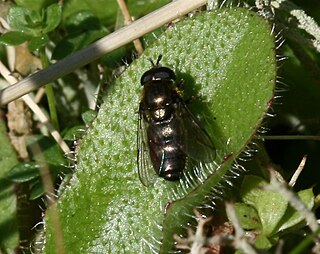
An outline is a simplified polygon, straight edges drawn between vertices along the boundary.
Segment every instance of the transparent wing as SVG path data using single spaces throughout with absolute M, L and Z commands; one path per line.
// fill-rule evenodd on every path
M 139 177 L 143 185 L 148 186 L 153 184 L 154 183 L 157 176 L 153 167 L 150 157 L 148 143 L 147 133 L 146 129 L 148 124 L 143 122 L 141 113 L 139 111 L 138 118 L 137 140 L 137 162 Z
M 197 118 L 193 115 L 184 102 L 180 102 L 178 106 L 176 114 L 179 114 L 174 119 L 176 125 L 180 130 L 183 134 L 176 137 L 180 139 L 176 141 L 177 143 L 186 154 L 189 157 L 197 161 L 206 162 L 212 162 L 215 158 L 216 154 L 216 150 L 213 142 L 208 134 L 200 124 Z

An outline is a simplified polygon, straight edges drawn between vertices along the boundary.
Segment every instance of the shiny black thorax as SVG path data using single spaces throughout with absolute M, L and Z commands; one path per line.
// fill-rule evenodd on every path
M 183 100 L 178 93 L 178 89 L 175 84 L 175 75 L 173 71 L 166 67 L 162 67 L 154 66 L 151 70 L 147 71 L 141 78 L 141 83 L 143 86 L 142 99 L 140 103 L 139 111 L 144 120 L 147 125 L 146 129 L 148 146 L 150 154 L 150 158 L 154 169 L 159 176 L 171 181 L 175 181 L 180 179 L 185 168 L 187 158 L 186 154 L 182 151 L 178 141 L 182 139 L 183 131 L 179 129 L 178 118 L 180 117 L 178 109 Z

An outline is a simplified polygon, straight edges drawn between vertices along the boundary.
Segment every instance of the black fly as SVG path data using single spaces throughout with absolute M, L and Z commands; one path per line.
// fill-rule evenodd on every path
M 181 95 L 182 91 L 176 83 L 176 76 L 173 70 L 167 67 L 162 67 L 159 63 L 162 57 L 160 54 L 155 65 L 151 59 L 152 68 L 144 73 L 141 78 L 141 85 L 143 86 L 142 97 L 139 107 L 139 113 L 137 146 L 138 150 L 137 159 L 139 175 L 141 182 L 147 186 L 153 183 L 155 174 L 169 181 L 176 181 L 180 179 L 186 166 L 188 157 L 196 161 L 211 162 L 215 157 L 215 149 L 214 145 L 206 131 L 200 126 L 199 122 L 196 118 L 190 111 Z

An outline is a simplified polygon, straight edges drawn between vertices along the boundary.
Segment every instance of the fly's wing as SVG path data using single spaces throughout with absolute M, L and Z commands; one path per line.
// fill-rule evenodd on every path
M 197 118 L 193 115 L 184 102 L 180 102 L 178 105 L 176 114 L 178 115 L 174 119 L 181 133 L 182 134 L 176 137 L 180 140 L 175 140 L 177 143 L 186 154 L 189 157 L 197 161 L 206 162 L 212 162 L 215 158 L 216 154 L 216 150 L 214 145 L 210 137 L 206 131 L 201 126 Z
M 142 118 L 142 114 L 139 109 L 138 119 L 137 138 L 137 162 L 139 177 L 143 185 L 147 186 L 151 185 L 155 182 L 156 176 L 150 157 L 149 149 L 148 145 L 147 128 L 147 123 L 144 122 Z

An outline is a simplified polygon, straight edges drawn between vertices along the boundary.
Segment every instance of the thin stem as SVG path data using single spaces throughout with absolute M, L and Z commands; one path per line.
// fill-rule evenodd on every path
M 70 150 L 68 146 L 62 138 L 59 132 L 52 127 L 52 125 L 47 117 L 38 105 L 33 100 L 30 95 L 25 95 L 21 98 L 31 110 L 39 119 L 39 121 L 45 125 L 52 136 L 58 144 L 64 153 L 70 153 Z M 11 74 L 11 73 L 1 61 L 0 62 L 0 75 L 2 75 L 9 84 L 13 84 L 15 83 L 19 81 Z
M 52 83 L 48 83 L 45 87 L 46 93 L 49 109 L 51 122 L 54 128 L 59 131 L 59 125 L 56 107 L 55 106 L 55 100 L 53 88 L 53 84 Z M 45 49 L 44 47 L 39 50 L 39 52 L 42 65 L 43 68 L 47 68 L 49 65 L 49 61 L 45 53 Z
M 132 18 L 127 5 L 125 1 L 126 0 L 117 0 L 119 7 L 122 13 L 124 19 L 125 25 L 128 25 L 132 23 Z M 140 55 L 143 53 L 143 47 L 141 42 L 139 38 L 134 40 L 133 39 L 133 43 L 136 50 L 139 56 Z
M 291 250 L 289 254 L 301 254 L 305 253 L 305 252 L 309 247 L 310 246 L 313 244 L 314 244 L 313 238 L 310 236 L 306 236 L 292 251 Z

